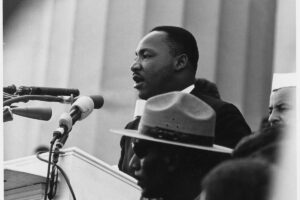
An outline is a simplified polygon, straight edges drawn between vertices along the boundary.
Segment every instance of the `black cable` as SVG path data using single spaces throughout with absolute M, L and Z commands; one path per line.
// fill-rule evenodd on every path
M 50 169 L 51 163 L 51 159 L 53 151 L 53 147 L 56 140 L 61 136 L 58 132 L 54 132 L 53 135 L 53 137 L 51 141 L 50 140 L 50 145 L 48 161 L 47 161 L 43 159 L 39 156 L 40 154 L 46 152 L 44 151 L 39 152 L 35 155 L 37 155 L 37 158 L 48 163 L 47 172 L 46 184 L 44 200 L 47 200 L 47 195 L 49 183 Z
M 74 200 L 76 200 L 76 197 L 72 187 L 69 179 L 67 175 L 62 168 L 57 165 L 56 165 L 59 170 L 63 176 L 68 186 Z
M 48 193 L 48 197 L 50 200 L 54 198 L 56 194 L 58 175 L 57 164 L 60 152 L 58 147 L 56 147 L 53 153 L 52 160 L 52 169 L 50 181 L 50 188 Z M 55 132 L 54 135 L 57 135 Z
M 46 184 L 45 193 L 44 200 L 47 200 L 47 196 L 49 181 L 50 172 L 51 160 L 52 153 L 54 142 L 51 142 L 49 153 L 49 157 L 48 160 L 50 160 L 46 163 L 48 163 L 47 172 Z
M 53 193 L 54 195 L 52 196 L 55 196 L 57 191 L 58 179 L 58 171 L 60 170 L 56 170 L 55 181 L 54 180 L 55 184 L 55 185 Z
M 67 175 L 62 168 L 58 165 L 56 165 L 57 168 L 63 176 L 68 186 L 74 200 L 76 200 L 76 197 L 72 187 L 69 179 Z M 38 159 L 44 162 L 48 163 L 53 164 L 53 163 L 40 157 L 40 154 L 44 152 L 38 152 L 40 153 L 36 153 L 38 154 L 36 155 Z
M 58 171 L 56 166 L 59 158 L 59 154 L 61 154 L 61 152 L 59 150 L 58 144 L 56 144 L 56 147 L 53 152 L 52 161 L 52 169 L 50 181 L 50 188 L 48 193 L 48 197 L 50 200 L 54 198 L 56 194 L 57 180 Z M 61 139 L 62 136 L 56 132 L 54 132 L 54 135 L 56 135 Z
M 48 199 L 52 200 L 55 197 L 56 193 L 55 191 L 54 193 L 54 189 L 57 185 L 57 182 L 55 181 L 58 171 L 57 173 L 57 169 L 56 164 L 54 164 L 52 163 L 51 177 L 50 180 L 49 186 L 50 186 L 48 194 Z

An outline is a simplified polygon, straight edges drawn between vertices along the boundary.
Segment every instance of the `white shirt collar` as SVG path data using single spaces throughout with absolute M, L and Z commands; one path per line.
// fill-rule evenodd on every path
M 191 92 L 195 87 L 195 85 L 193 84 L 189 86 L 181 91 L 181 92 L 186 93 L 191 93 Z
M 146 101 L 146 100 L 139 99 L 136 101 L 134 113 L 134 118 L 138 117 L 136 116 L 141 116 L 144 110 L 145 105 Z M 190 93 L 195 87 L 195 85 L 193 84 L 189 86 L 181 91 L 181 92 L 186 93 Z
M 134 118 L 138 117 L 136 116 L 141 116 L 143 112 L 145 106 L 146 100 L 138 99 L 136 101 L 134 113 Z

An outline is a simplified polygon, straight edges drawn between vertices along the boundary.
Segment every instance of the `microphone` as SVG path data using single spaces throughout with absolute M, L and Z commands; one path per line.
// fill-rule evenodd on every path
M 16 91 L 17 90 L 15 85 L 13 85 L 9 86 L 3 87 L 3 92 L 11 94 L 14 94 Z
M 17 91 L 16 93 L 19 95 L 42 95 L 61 96 L 69 96 L 73 95 L 74 97 L 79 96 L 80 93 L 78 89 L 64 88 L 60 88 L 42 87 L 37 87 L 29 86 L 31 87 L 24 86 L 20 86 Z
M 99 109 L 103 106 L 104 102 L 104 100 L 102 96 L 98 95 L 94 95 L 90 96 L 84 96 L 80 97 L 73 103 L 69 112 L 70 113 L 64 113 L 60 116 L 59 123 L 59 127 L 56 131 L 62 135 L 62 136 L 58 142 L 61 148 L 64 144 L 68 136 L 68 133 L 71 131 L 72 127 L 76 122 L 86 118 L 93 110 L 94 109 Z
M 94 109 L 99 109 L 103 106 L 104 102 L 104 100 L 102 96 L 98 95 L 93 95 L 89 96 L 83 96 L 78 98 L 72 105 L 70 110 L 70 114 L 72 118 L 72 124 L 74 124 L 77 120 L 81 120 L 87 117 L 93 110 Z
M 45 108 L 37 107 L 28 107 L 22 108 L 16 107 L 18 108 L 10 108 L 8 109 L 12 112 L 11 113 L 21 116 L 34 119 L 42 120 L 46 121 L 50 120 L 50 119 L 52 115 L 52 109 L 49 107 Z

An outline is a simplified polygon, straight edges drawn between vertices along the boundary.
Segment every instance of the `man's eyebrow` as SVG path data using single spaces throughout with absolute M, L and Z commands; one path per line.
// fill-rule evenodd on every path
M 282 102 L 279 103 L 274 106 L 276 107 L 280 107 L 286 105 L 286 103 Z
M 145 52 L 146 51 L 152 52 L 153 50 L 149 48 L 145 48 L 141 49 L 137 51 L 135 51 L 136 56 L 137 54 L 141 54 Z

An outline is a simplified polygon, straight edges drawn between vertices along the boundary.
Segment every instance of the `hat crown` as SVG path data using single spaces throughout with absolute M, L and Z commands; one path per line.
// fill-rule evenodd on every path
M 150 127 L 154 127 L 177 132 L 186 134 L 195 135 L 214 137 L 215 123 L 215 113 L 213 109 L 207 104 L 198 98 L 190 94 L 179 92 L 170 92 L 150 98 L 146 103 L 143 115 L 140 123 L 139 130 L 144 126 Z

